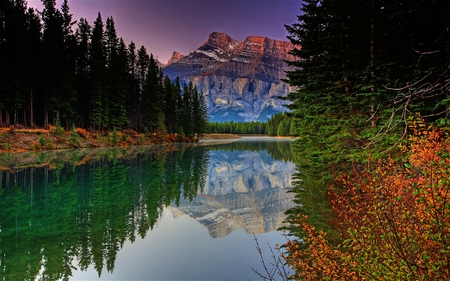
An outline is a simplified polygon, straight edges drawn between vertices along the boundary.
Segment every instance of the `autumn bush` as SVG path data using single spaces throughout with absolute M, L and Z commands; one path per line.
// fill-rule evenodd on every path
M 296 221 L 306 234 L 301 240 L 289 240 L 286 244 L 285 260 L 296 272 L 295 279 L 308 280 L 450 280 L 450 141 L 442 131 L 430 130 L 412 138 L 411 143 L 407 149 L 407 160 L 401 164 L 390 159 L 369 163 L 362 171 L 354 169 L 352 173 L 339 175 L 329 187 L 329 195 L 332 212 L 332 221 L 342 240 L 342 244 L 334 245 L 328 242 L 326 233 L 316 230 L 309 224 L 306 216 L 298 217 Z
M 85 139 L 88 139 L 89 138 L 89 134 L 87 130 L 82 128 L 77 127 L 76 129 L 75 129 L 77 133 Z

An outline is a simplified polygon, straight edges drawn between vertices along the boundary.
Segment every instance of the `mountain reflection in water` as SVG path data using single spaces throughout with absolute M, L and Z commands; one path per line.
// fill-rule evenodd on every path
M 0 155 L 0 202 L 0 273 L 3 280 L 68 279 L 82 271 L 95 270 L 100 278 L 106 272 L 113 273 L 118 253 L 137 240 L 144 240 L 160 224 L 164 225 L 163 216 L 167 207 L 175 218 L 185 213 L 208 229 L 209 235 L 213 237 L 223 237 L 240 228 L 249 233 L 262 233 L 278 229 L 285 218 L 284 212 L 293 206 L 292 194 L 286 192 L 291 183 L 291 176 L 295 171 L 295 165 L 291 163 L 290 143 L 245 141 L 230 144 L 182 147 L 157 147 L 122 149 L 78 150 L 71 152 L 51 152 L 16 155 Z M 160 279 L 167 276 L 162 268 Z M 24 159 L 28 159 L 30 163 L 23 163 Z M 16 156 L 23 160 L 13 160 Z M 179 273 L 186 277 L 189 273 Z

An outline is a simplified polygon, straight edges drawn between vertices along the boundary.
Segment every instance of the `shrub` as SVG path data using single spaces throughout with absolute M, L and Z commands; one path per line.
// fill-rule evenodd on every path
M 4 149 L 7 150 L 11 150 L 12 149 L 12 145 L 8 143 L 4 143 L 3 146 Z
M 69 140 L 68 138 L 70 144 L 76 147 L 80 147 L 80 137 L 75 127 L 75 125 L 73 125 L 72 128 L 71 133 L 70 131 Z
M 121 137 L 121 141 L 124 142 L 128 142 L 129 141 L 127 135 L 123 133 L 122 133 Z
M 117 128 L 114 128 L 112 134 L 109 134 L 109 142 L 110 142 L 116 145 L 119 143 L 119 138 L 118 133 L 116 129 Z
M 61 136 L 62 135 L 64 134 L 64 130 L 62 126 L 61 125 L 59 114 L 59 111 L 57 111 L 55 120 L 56 130 L 56 134 Z
M 86 139 L 88 138 L 88 132 L 84 129 L 80 128 L 76 128 L 77 133 L 81 136 Z
M 47 141 L 44 136 L 45 135 L 41 134 L 38 140 L 39 147 L 45 147 L 47 145 Z
M 407 163 L 402 166 L 389 159 L 375 163 L 369 163 L 363 171 L 354 170 L 350 175 L 339 175 L 328 190 L 335 224 L 343 242 L 340 246 L 331 245 L 326 239 L 326 233 L 317 231 L 307 223 L 307 217 L 299 217 L 296 221 L 307 234 L 303 242 L 289 241 L 286 245 L 287 252 L 285 258 L 288 264 L 296 270 L 297 278 L 310 280 L 450 280 L 450 194 L 450 142 L 441 131 L 430 131 L 422 134 L 426 137 L 414 137 L 408 149 L 409 155 Z

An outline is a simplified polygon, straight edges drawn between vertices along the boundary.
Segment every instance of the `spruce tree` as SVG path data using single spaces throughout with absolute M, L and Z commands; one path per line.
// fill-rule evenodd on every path
M 176 115 L 177 111 L 176 106 L 177 108 L 177 98 L 176 96 L 177 92 L 175 88 L 175 84 L 172 82 L 168 76 L 165 76 L 163 83 L 163 101 L 164 109 L 165 123 L 167 130 L 171 133 L 175 133 Z
M 201 90 L 200 94 L 195 86 L 192 90 L 192 113 L 193 131 L 194 135 L 197 134 L 197 138 L 203 134 L 207 132 L 207 123 L 208 117 L 205 98 L 204 94 Z
M 26 58 L 28 62 L 28 70 L 26 73 L 26 98 L 26 105 L 23 111 L 27 110 L 29 120 L 28 124 L 32 129 L 38 120 L 35 119 L 36 113 L 40 114 L 39 108 L 42 108 L 38 102 L 42 99 L 40 94 L 42 86 L 40 78 L 42 58 L 42 52 L 41 35 L 42 27 L 40 19 L 37 13 L 33 8 L 29 8 L 27 12 L 27 31 L 26 35 L 27 41 L 27 47 Z M 24 123 L 26 126 L 26 115 L 24 111 Z
M 415 52 L 415 48 L 421 49 L 432 41 L 428 36 L 429 32 L 434 33 L 436 28 L 443 34 L 448 34 L 444 20 L 428 29 L 419 25 L 433 13 L 425 8 L 424 1 L 386 1 L 378 0 L 363 2 L 354 0 L 330 1 L 307 0 L 303 2 L 302 13 L 298 18 L 298 23 L 287 26 L 290 41 L 297 46 L 291 53 L 298 58 L 289 64 L 298 69 L 288 72 L 288 82 L 298 89 L 287 97 L 293 102 L 289 107 L 297 119 L 299 132 L 302 137 L 302 150 L 312 158 L 320 159 L 324 162 L 337 162 L 352 155 L 357 157 L 361 148 L 370 146 L 375 149 L 384 149 L 395 144 L 403 134 L 405 126 L 397 126 L 406 120 L 402 113 L 412 110 L 433 113 L 433 107 L 441 103 L 435 99 L 430 102 L 418 97 L 416 103 L 409 103 L 406 111 L 399 109 L 400 104 L 406 105 L 406 100 L 398 99 L 399 95 L 411 97 L 411 95 L 389 89 L 399 88 L 423 78 L 423 74 L 441 68 L 449 63 Z M 440 13 L 435 4 L 439 2 L 443 9 L 446 1 L 435 1 L 432 6 L 436 9 L 432 12 Z M 434 41 L 446 42 L 442 37 L 433 36 Z
M 128 118 L 131 128 L 139 130 L 139 103 L 140 94 L 139 83 L 137 75 L 137 61 L 136 46 L 134 42 L 132 42 L 128 45 L 127 52 L 128 76 L 128 95 L 127 100 L 128 110 Z
M 194 86 L 192 82 L 188 84 L 183 86 L 183 97 L 182 104 L 183 102 L 182 113 L 182 123 L 183 133 L 188 137 L 192 137 L 194 134 L 194 130 L 193 109 L 193 98 Z
M 101 130 L 106 125 L 107 121 L 108 104 L 104 104 L 107 99 L 104 96 L 106 95 L 104 87 L 106 78 L 105 77 L 106 70 L 105 49 L 103 37 L 104 35 L 104 26 L 100 12 L 98 15 L 94 23 L 94 27 L 92 33 L 90 50 L 91 52 L 91 65 L 90 69 L 91 77 L 90 120 L 94 130 Z
M 91 44 L 92 28 L 84 17 L 78 21 L 78 26 L 75 34 L 77 42 L 75 78 L 75 88 L 78 95 L 77 106 L 77 110 L 80 118 L 79 121 L 80 126 L 87 127 L 91 124 L 89 111 L 91 103 L 91 94 L 92 90 L 91 83 Z
M 65 45 L 64 23 L 62 13 L 55 8 L 56 1 L 52 0 L 42 0 L 44 7 L 42 14 L 43 24 L 44 22 L 43 41 L 44 58 L 45 64 L 43 65 L 44 77 L 45 110 L 44 125 L 48 122 L 47 109 L 53 114 L 53 123 L 56 116 L 56 112 L 59 112 L 60 116 L 64 121 L 67 126 L 74 118 L 75 114 L 75 108 L 76 93 L 73 87 L 70 64 L 67 55 Z
M 162 101 L 162 73 L 156 61 L 151 53 L 149 61 L 148 69 L 145 81 L 143 93 L 144 119 L 144 127 L 148 128 L 150 132 L 156 132 L 156 128 L 158 127 L 160 118 L 159 117 L 163 110 Z
M 26 50 L 23 48 L 26 47 L 26 5 L 24 1 L 2 1 L 2 23 L 1 32 L 2 40 L 0 46 L 1 55 L 0 60 L 0 94 L 1 102 L 0 108 L 4 106 L 5 122 L 7 126 L 12 124 L 16 125 L 17 121 L 17 116 L 19 109 L 24 105 L 24 93 L 27 92 L 26 86 L 22 75 L 26 72 Z M 13 120 L 11 121 L 11 116 Z
M 122 38 L 118 39 L 115 27 L 115 23 L 113 17 L 108 17 L 106 22 L 105 37 L 105 48 L 107 72 L 107 83 L 103 86 L 107 94 L 104 95 L 104 102 L 107 106 L 108 111 L 104 113 L 108 115 L 106 126 L 109 128 L 122 128 L 125 123 L 127 123 L 126 99 L 128 90 L 127 85 L 127 53 L 125 45 Z
M 176 112 L 175 117 L 176 115 L 175 124 L 175 133 L 182 135 L 184 134 L 183 129 L 184 106 L 184 105 L 182 93 L 182 88 L 180 80 L 178 76 L 175 79 L 173 87 L 174 92 L 176 101 Z

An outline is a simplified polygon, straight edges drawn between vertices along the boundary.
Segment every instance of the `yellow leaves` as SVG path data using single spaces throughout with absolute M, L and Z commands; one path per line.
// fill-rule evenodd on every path
M 415 139 L 409 148 L 410 155 L 408 169 L 400 167 L 390 159 L 378 162 L 370 169 L 355 171 L 350 175 L 340 175 L 329 189 L 329 194 L 333 213 L 337 218 L 334 223 L 341 232 L 341 236 L 344 242 L 338 246 L 331 246 L 326 239 L 326 233 L 318 232 L 307 223 L 307 217 L 302 217 L 296 222 L 308 233 L 302 248 L 296 243 L 289 243 L 287 248 L 293 250 L 284 259 L 295 268 L 299 277 L 305 280 L 399 280 L 450 280 L 450 270 L 448 266 L 450 253 L 450 197 L 450 141 L 439 131 L 428 130 Z M 415 122 L 416 128 L 424 128 L 420 123 Z

